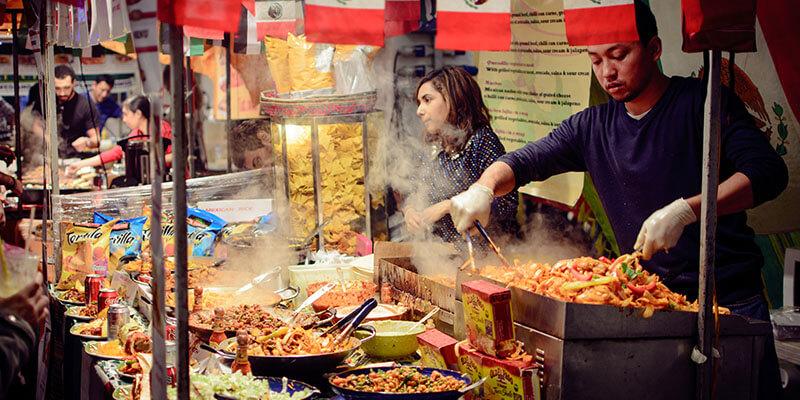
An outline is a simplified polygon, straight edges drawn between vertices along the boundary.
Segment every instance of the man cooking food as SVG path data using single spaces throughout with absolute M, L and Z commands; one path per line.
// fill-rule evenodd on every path
M 666 76 L 658 68 L 662 47 L 654 17 L 649 8 L 637 0 L 635 4 L 639 41 L 587 46 L 593 72 L 611 99 L 607 104 L 591 107 L 570 117 L 546 137 L 505 155 L 485 170 L 479 180 L 468 189 L 452 198 L 451 213 L 457 229 L 462 233 L 472 227 L 474 220 L 488 221 L 492 199 L 533 181 L 542 181 L 554 175 L 570 171 L 587 171 L 593 180 L 622 252 L 642 251 L 645 268 L 658 274 L 669 288 L 692 299 L 697 298 L 700 233 L 699 226 L 705 86 L 701 80 Z M 743 104 L 730 90 L 722 89 L 720 175 L 716 253 L 716 290 L 719 302 L 736 314 L 769 321 L 769 314 L 760 272 L 764 260 L 754 240 L 754 232 L 747 224 L 746 210 L 776 198 L 787 187 L 788 171 L 784 162 L 773 149 L 764 134 L 757 129 Z M 768 350 L 776 364 L 774 346 Z
M 71 67 L 64 65 L 55 66 L 55 88 L 57 100 L 57 112 L 59 124 L 59 157 L 64 158 L 75 158 L 92 149 L 96 149 L 99 145 L 97 113 L 92 107 L 87 98 L 79 95 L 75 92 L 76 76 Z

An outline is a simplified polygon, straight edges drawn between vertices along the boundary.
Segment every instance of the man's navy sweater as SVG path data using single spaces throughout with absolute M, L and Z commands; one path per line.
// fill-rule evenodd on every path
M 678 198 L 688 198 L 699 194 L 701 190 L 703 116 L 705 89 L 700 79 L 672 77 L 667 90 L 651 110 L 639 121 L 628 115 L 624 103 L 614 101 L 587 109 L 570 117 L 546 137 L 499 158 L 513 169 L 517 186 L 569 171 L 587 171 L 593 180 L 622 252 L 631 252 L 641 225 L 654 212 Z M 722 93 L 722 128 L 720 170 L 720 183 L 738 171 L 747 176 L 751 182 L 755 206 L 773 199 L 785 189 L 788 181 L 787 166 L 771 146 L 766 136 L 757 129 L 741 101 L 724 87 Z M 716 273 L 718 298 L 721 304 L 732 304 L 762 292 L 760 272 L 763 260 L 744 211 L 719 217 L 716 250 Z M 697 294 L 700 237 L 699 222 L 687 225 L 675 248 L 657 254 L 644 266 L 660 275 L 668 287 L 693 299 Z

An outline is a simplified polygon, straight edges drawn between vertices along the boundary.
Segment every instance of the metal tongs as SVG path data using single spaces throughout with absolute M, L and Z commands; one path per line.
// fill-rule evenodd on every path
M 323 335 L 328 335 L 340 331 L 333 343 L 337 345 L 350 336 L 355 329 L 359 326 L 368 315 L 378 304 L 377 300 L 370 298 L 357 308 L 336 323 L 324 332 Z
M 235 291 L 235 294 L 238 295 L 248 291 L 252 289 L 257 285 L 261 283 L 264 279 L 272 273 L 271 271 L 259 275 L 254 278 L 248 283 L 244 285 Z
M 294 322 L 296 318 L 302 310 L 310 306 L 316 301 L 326 294 L 338 284 L 334 282 L 330 282 L 319 289 L 311 295 L 299 306 L 292 312 L 290 316 L 288 321 L 283 321 L 290 324 Z
M 465 238 L 467 245 L 468 257 L 466 261 L 460 266 L 459 271 L 463 271 L 467 266 L 470 266 L 473 272 L 477 270 L 475 263 L 474 252 L 474 248 L 471 236 L 469 232 L 465 232 Z
M 479 232 L 488 243 L 491 248 L 498 257 L 503 265 L 508 268 L 511 268 L 512 266 L 508 261 L 502 254 L 499 247 L 495 244 L 486 231 L 480 222 L 477 219 L 474 223 Z

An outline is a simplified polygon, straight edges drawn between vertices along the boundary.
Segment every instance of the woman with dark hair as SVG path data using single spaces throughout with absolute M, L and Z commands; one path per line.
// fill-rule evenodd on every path
M 103 164 L 112 163 L 120 160 L 138 144 L 149 139 L 148 131 L 150 114 L 150 103 L 146 96 L 138 95 L 126 99 L 122 107 L 122 120 L 132 130 L 127 138 L 120 140 L 118 145 L 93 157 L 75 162 L 69 165 L 66 170 L 67 174 L 72 175 L 80 169 L 87 166 L 96 167 Z M 161 119 L 161 135 L 167 142 L 171 141 L 171 127 L 167 121 Z M 171 145 L 167 145 L 165 159 L 168 167 L 171 163 L 172 158 Z M 126 171 L 126 186 L 139 184 L 129 179 L 135 174 L 130 171 Z M 126 170 L 130 164 L 130 160 L 126 160 Z
M 422 185 L 404 202 L 403 211 L 407 229 L 416 234 L 428 231 L 448 242 L 461 242 L 461 236 L 456 230 L 449 213 L 450 197 L 465 190 L 479 178 L 483 171 L 506 151 L 490 125 L 490 114 L 482 99 L 480 88 L 475 80 L 461 67 L 447 66 L 427 74 L 418 85 L 416 95 L 418 105 L 417 114 L 424 126 L 424 138 L 426 143 L 432 145 L 435 149 L 429 157 L 423 157 L 420 178 Z M 500 236 L 515 235 L 520 231 L 516 216 L 518 201 L 516 190 L 494 200 L 492 207 L 492 218 L 487 229 Z

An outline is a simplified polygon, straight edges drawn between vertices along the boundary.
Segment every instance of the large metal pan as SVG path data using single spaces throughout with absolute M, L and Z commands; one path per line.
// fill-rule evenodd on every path
M 197 335 L 202 341 L 207 342 L 212 333 L 211 326 L 200 324 L 197 320 L 200 315 L 204 315 L 210 318 L 213 313 L 213 310 L 203 310 L 198 312 L 190 314 L 188 323 L 189 325 L 189 330 Z M 304 326 L 305 328 L 309 328 L 332 322 L 334 315 L 333 311 L 327 310 L 316 314 L 319 320 L 312 326 Z M 225 333 L 228 338 L 235 338 L 236 334 L 236 330 L 226 330 Z M 281 302 L 279 295 L 278 300 L 270 304 L 261 304 L 262 306 L 269 307 L 277 305 Z
M 460 398 L 483 383 L 484 379 L 473 383 L 470 378 L 463 374 L 458 372 L 448 370 L 432 368 L 412 367 L 422 374 L 429 376 L 435 371 L 445 376 L 453 377 L 463 382 L 464 386 L 458 390 L 430 393 L 387 393 L 383 392 L 379 393 L 353 390 L 338 386 L 332 383 L 337 378 L 342 378 L 353 375 L 364 375 L 373 372 L 386 371 L 394 369 L 396 367 L 378 367 L 374 368 L 363 368 L 340 373 L 329 378 L 329 381 L 333 390 L 347 399 L 384 400 L 455 400 Z
M 375 328 L 368 326 L 361 326 L 354 333 L 359 331 L 369 333 L 350 348 L 333 353 L 289 356 L 260 356 L 248 355 L 253 375 L 258 376 L 265 376 L 284 375 L 292 377 L 317 377 L 323 373 L 333 371 L 364 343 L 375 335 Z M 229 347 L 237 338 L 233 337 L 219 344 L 221 349 Z M 230 359 L 234 358 L 236 354 L 220 350 L 218 354 Z

